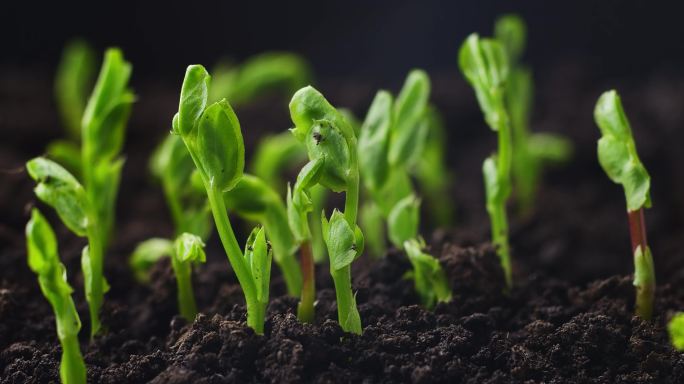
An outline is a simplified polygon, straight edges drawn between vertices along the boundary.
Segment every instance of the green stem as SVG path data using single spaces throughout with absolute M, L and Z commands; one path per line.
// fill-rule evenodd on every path
M 494 200 L 490 206 L 488 203 L 488 209 L 490 217 L 492 234 L 493 238 L 493 243 L 496 247 L 497 251 L 504 274 L 507 288 L 510 289 L 512 286 L 512 271 L 510 257 L 510 251 L 508 239 L 508 226 L 506 214 L 506 206 L 505 201 Z
M 256 309 L 258 305 L 257 301 L 256 288 L 249 269 L 244 259 L 244 256 L 239 246 L 228 217 L 222 192 L 214 188 L 205 180 L 204 180 L 210 205 L 218 233 L 229 261 L 243 290 L 247 307 L 247 324 L 251 327 L 259 334 L 263 333 L 263 316 L 265 311 Z
M 77 335 L 65 335 L 59 338 L 62 349 L 62 353 L 60 367 L 60 378 L 62 383 L 67 384 L 86 384 L 86 369 L 80 349 L 80 347 Z
M 314 263 L 310 241 L 306 241 L 300 246 L 301 264 L 303 282 L 300 301 L 298 305 L 298 319 L 303 322 L 308 323 L 313 323 L 315 316 L 314 302 L 315 300 L 315 274 Z
M 181 262 L 174 256 L 172 259 L 172 265 L 177 283 L 177 292 L 179 309 L 180 315 L 189 322 L 193 321 L 197 314 L 197 309 L 191 281 L 192 269 L 190 264 Z
M 356 139 L 353 137 L 347 140 L 350 151 L 350 169 L 347 181 L 347 190 L 345 194 L 345 204 L 344 215 L 353 231 L 356 227 L 356 223 L 358 211 L 359 199 L 359 179 L 358 156 L 356 143 Z
M 99 317 L 99 313 L 104 299 L 105 285 L 103 273 L 103 247 L 104 247 L 99 228 L 96 221 L 93 221 L 88 227 L 87 231 L 89 259 L 90 263 L 82 263 L 82 268 L 87 268 L 89 266 L 91 279 L 84 278 L 86 297 L 89 307 L 90 321 L 91 323 L 90 331 L 91 340 L 101 329 L 101 323 Z
M 171 213 L 172 219 L 174 223 L 175 229 L 175 235 L 176 237 L 180 235 L 184 232 L 188 231 L 184 224 L 184 213 L 179 200 L 176 196 L 173 189 L 166 180 L 162 180 L 162 188 Z
M 264 331 L 265 313 L 266 315 L 267 302 L 262 302 L 255 300 L 251 302 L 247 302 L 247 325 L 253 329 L 257 335 L 263 335 Z
M 497 166 L 499 189 L 499 194 L 494 200 L 494 204 L 492 218 L 492 230 L 494 243 L 497 247 L 497 254 L 499 255 L 502 267 L 504 271 L 506 281 L 506 285 L 509 290 L 512 286 L 512 274 L 510 256 L 510 249 L 508 235 L 509 230 L 508 225 L 506 209 L 506 204 L 510 195 L 511 187 L 512 140 L 512 135 L 508 116 L 502 99 L 500 110 L 502 116 L 498 125 L 498 141 Z
M 628 212 L 628 216 L 630 231 L 630 235 L 635 267 L 634 278 L 634 284 L 636 288 L 636 306 L 635 311 L 638 316 L 649 321 L 652 317 L 655 294 L 656 282 L 653 258 L 647 240 L 643 208 Z
M 350 265 L 335 271 L 331 269 L 331 273 L 335 287 L 338 312 L 338 322 L 344 331 L 359 334 L 363 333 L 359 315 L 351 285 L 351 280 Z

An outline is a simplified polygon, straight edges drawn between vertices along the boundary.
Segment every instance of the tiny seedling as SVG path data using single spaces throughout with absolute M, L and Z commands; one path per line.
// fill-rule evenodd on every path
M 38 198 L 55 209 L 64 224 L 77 236 L 88 238 L 88 245 L 83 249 L 81 262 L 83 271 L 86 296 L 89 306 L 91 322 L 91 338 L 100 330 L 99 312 L 104 299 L 104 295 L 109 287 L 103 275 L 103 246 L 100 226 L 98 222 L 99 218 L 96 210 L 88 198 L 85 190 L 75 177 L 58 164 L 45 158 L 37 157 L 26 163 L 28 174 L 38 183 L 34 190 Z
M 234 66 L 227 62 L 220 63 L 212 71 L 213 75 L 212 86 L 209 92 L 209 101 L 217 101 L 225 97 L 234 107 L 251 101 L 262 95 L 271 91 L 280 91 L 287 95 L 291 94 L 301 87 L 310 83 L 312 78 L 310 66 L 303 58 L 295 54 L 286 52 L 267 52 L 250 58 L 239 66 Z
M 675 349 L 679 351 L 684 351 L 684 312 L 679 312 L 671 319 L 667 326 L 667 328 L 670 338 L 672 344 Z
M 525 47 L 527 31 L 525 23 L 518 15 L 504 15 L 497 20 L 495 26 L 495 37 L 503 46 L 507 54 L 510 68 L 506 82 L 505 95 L 505 100 L 510 116 L 510 121 L 514 151 L 512 155 L 512 169 L 515 192 L 519 209 L 523 215 L 529 214 L 532 209 L 544 165 L 548 163 L 560 163 L 568 160 L 572 152 L 572 145 L 568 139 L 557 134 L 545 133 L 531 133 L 529 127 L 533 101 L 533 92 L 534 86 L 531 71 L 519 62 Z
M 594 118 L 601 132 L 602 137 L 598 140 L 598 157 L 600 165 L 611 180 L 615 183 L 623 186 L 626 200 L 632 248 L 635 270 L 633 283 L 636 288 L 636 314 L 645 320 L 650 320 L 652 316 L 656 282 L 652 254 L 647 242 L 646 230 L 644 218 L 644 208 L 651 208 L 650 187 L 650 176 L 638 157 L 636 146 L 628 119 L 623 109 L 619 95 L 614 89 L 602 94 L 598 100 L 594 112 Z
M 368 238 L 369 245 L 379 241 L 384 243 L 384 235 L 382 229 L 383 221 L 387 221 L 387 230 L 389 238 L 396 247 L 405 250 L 414 268 L 410 275 L 414 280 L 416 289 L 425 305 L 430 308 L 438 301 L 448 301 L 451 297 L 451 292 L 445 279 L 434 278 L 445 275 L 437 259 L 422 251 L 425 247 L 424 241 L 418 235 L 420 202 L 414 192 L 409 173 L 423 157 L 430 129 L 435 128 L 428 123 L 433 116 L 428 104 L 430 84 L 427 74 L 419 70 L 414 70 L 409 75 L 395 102 L 388 91 L 379 91 L 372 103 L 361 130 L 359 153 L 365 189 L 372 200 L 364 204 L 364 224 L 372 229 Z M 406 160 L 392 160 L 392 153 L 403 153 L 396 156 Z
M 37 209 L 33 209 L 31 218 L 26 227 L 27 248 L 28 262 L 30 269 L 37 275 L 41 290 L 43 294 L 53 308 L 59 341 L 62 347 L 62 353 L 60 365 L 60 374 L 61 382 L 67 384 L 86 384 L 86 369 L 80 349 L 78 336 L 81 326 L 81 322 L 71 295 L 73 291 L 67 280 L 66 270 L 59 258 L 55 234 L 48 222 Z
M 177 281 L 177 291 L 180 315 L 189 321 L 193 321 L 197 314 L 197 310 L 192 288 L 192 264 L 204 263 L 206 260 L 203 241 L 199 236 L 188 233 L 183 233 L 175 240 L 173 250 L 171 254 L 172 267 Z
M 335 286 L 338 312 L 338 320 L 343 330 L 358 334 L 362 333 L 362 326 L 351 284 L 351 264 L 363 251 L 363 236 L 356 223 L 359 203 L 359 172 L 357 138 L 352 126 L 337 109 L 332 106 L 321 93 L 312 87 L 308 86 L 301 89 L 294 94 L 289 106 L 291 118 L 295 126 L 291 131 L 296 138 L 305 144 L 310 161 L 301 171 L 294 189 L 288 196 L 290 212 L 297 211 L 289 215 L 290 226 L 297 239 L 305 238 L 308 228 L 305 217 L 310 208 L 310 199 L 307 190 L 315 184 L 319 184 L 334 192 L 345 192 L 345 203 L 344 212 L 335 209 L 329 220 L 322 214 L 322 233 L 328 252 L 330 263 L 330 272 Z M 305 279 L 314 274 L 310 271 L 304 273 Z M 309 269 L 314 267 L 311 261 Z
M 511 189 L 512 137 L 508 111 L 505 102 L 505 83 L 509 73 L 508 56 L 501 43 L 495 39 L 481 38 L 476 34 L 471 34 L 462 45 L 459 52 L 459 66 L 466 79 L 475 91 L 478 102 L 489 127 L 498 134 L 498 149 L 497 153 L 487 158 L 483 165 L 486 196 L 486 206 L 491 222 L 493 244 L 497 247 L 497 251 L 508 288 L 512 287 L 512 272 L 511 268 L 506 205 Z
M 210 77 L 202 65 L 192 65 L 187 68 L 181 91 L 178 113 L 174 116 L 172 133 L 181 137 L 194 163 L 206 192 L 218 233 L 230 263 L 243 290 L 247 307 L 247 324 L 258 334 L 263 334 L 266 305 L 268 301 L 268 283 L 270 279 L 270 268 L 271 252 L 267 250 L 264 229 L 257 231 L 253 242 L 248 244 L 244 254 L 241 250 L 229 219 L 223 193 L 232 190 L 242 179 L 245 161 L 243 140 L 239 122 L 230 104 L 225 99 L 207 106 Z

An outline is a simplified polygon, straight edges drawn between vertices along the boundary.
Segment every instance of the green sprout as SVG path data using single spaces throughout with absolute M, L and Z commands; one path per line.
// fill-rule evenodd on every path
M 27 162 L 27 169 L 30 176 L 38 183 L 34 190 L 38 198 L 55 209 L 63 223 L 76 235 L 82 237 L 87 237 L 88 245 L 83 249 L 81 262 L 83 271 L 86 296 L 89 306 L 91 325 L 91 337 L 97 334 L 101 327 L 99 312 L 104 299 L 104 294 L 108 291 L 109 287 L 103 275 L 103 245 L 98 215 L 96 210 L 91 203 L 82 185 L 65 169 L 58 164 L 45 158 L 39 157 Z
M 204 245 L 202 240 L 199 236 L 188 233 L 183 233 L 175 240 L 171 259 L 173 268 L 177 283 L 179 308 L 181 316 L 191 322 L 197 314 L 197 310 L 192 288 L 191 278 L 192 276 L 192 264 L 203 263 L 207 260 L 203 249 Z
M 491 220 L 492 242 L 497 247 L 497 251 L 505 277 L 507 288 L 512 287 L 512 277 L 506 208 L 506 204 L 511 190 L 512 137 L 508 111 L 505 102 L 505 83 L 509 74 L 508 56 L 502 44 L 495 39 L 481 38 L 476 34 L 471 34 L 462 45 L 459 51 L 459 66 L 466 79 L 475 91 L 478 102 L 489 127 L 498 134 L 498 149 L 497 153 L 487 158 L 483 165 L 483 170 L 487 203 L 486 207 Z
M 680 351 L 684 351 L 684 312 L 679 312 L 671 319 L 667 326 L 667 328 L 670 338 L 672 344 L 676 350 Z
M 301 171 L 294 188 L 288 195 L 288 205 L 290 224 L 296 239 L 300 240 L 309 234 L 306 215 L 312 209 L 309 190 L 313 185 L 318 184 L 334 192 L 345 192 L 345 201 L 344 214 L 335 208 L 329 220 L 322 214 L 322 235 L 328 251 L 330 263 L 330 272 L 335 286 L 338 312 L 338 321 L 343 330 L 358 334 L 362 333 L 362 326 L 351 284 L 351 264 L 363 251 L 363 235 L 356 224 L 359 204 L 359 172 L 357 139 L 353 128 L 340 112 L 331 105 L 320 92 L 308 85 L 295 93 L 289 105 L 291 118 L 295 126 L 291 131 L 296 138 L 305 144 L 310 161 Z M 305 279 L 312 276 L 313 262 L 301 264 L 309 266 L 309 272 L 304 273 Z M 313 281 L 303 284 L 313 290 Z M 314 312 L 307 302 L 308 309 L 303 310 Z M 305 292 L 312 298 L 313 293 Z M 302 256 L 307 256 L 306 250 Z
M 598 100 L 594 112 L 594 118 L 601 132 L 602 137 L 598 140 L 598 157 L 600 165 L 611 180 L 615 183 L 623 186 L 626 200 L 631 241 L 635 270 L 633 283 L 636 288 L 636 314 L 645 320 L 650 320 L 652 316 L 656 282 L 652 254 L 647 242 L 646 230 L 644 218 L 644 208 L 651 208 L 650 187 L 650 176 L 638 157 L 636 146 L 627 117 L 624 112 L 620 98 L 615 90 L 611 90 L 602 94 Z
M 568 160 L 572 152 L 572 144 L 567 138 L 549 133 L 530 133 L 529 125 L 533 102 L 533 92 L 534 86 L 531 71 L 519 62 L 525 47 L 527 31 L 524 21 L 518 15 L 506 15 L 499 18 L 495 24 L 495 37 L 503 46 L 507 54 L 510 68 L 506 82 L 505 93 L 505 100 L 510 116 L 510 122 L 514 151 L 512 155 L 512 169 L 515 186 L 517 201 L 520 210 L 524 215 L 530 212 L 536 197 L 536 193 L 543 168 L 546 163 L 560 163 Z
M 209 100 L 214 101 L 224 98 L 230 101 L 232 105 L 238 105 L 246 103 L 269 91 L 279 90 L 286 94 L 291 94 L 301 87 L 311 82 L 311 71 L 307 62 L 301 57 L 295 54 L 286 52 L 267 52 L 253 57 L 236 67 L 224 62 L 219 64 L 212 72 L 213 76 L 212 86 L 209 92 Z
M 245 254 L 240 248 L 229 219 L 223 193 L 232 190 L 242 179 L 245 160 L 243 140 L 239 122 L 231 106 L 225 99 L 207 106 L 210 77 L 202 65 L 192 65 L 187 68 L 181 91 L 178 113 L 174 116 L 172 133 L 181 137 L 194 163 L 206 192 L 218 233 L 230 263 L 242 288 L 247 307 L 247 324 L 258 334 L 263 334 L 265 313 L 268 297 L 268 283 L 270 279 L 270 264 L 271 252 L 267 252 L 264 230 L 260 230 L 253 243 L 248 245 Z
M 86 106 L 88 94 L 92 86 L 93 77 L 95 73 L 95 54 L 90 46 L 84 40 L 75 40 L 68 43 L 63 52 L 56 74 L 54 91 L 57 105 L 68 139 L 54 141 L 49 144 L 47 150 L 48 156 L 62 164 L 75 175 L 80 175 L 81 163 L 81 157 L 79 144 L 81 139 L 81 121 Z
M 388 91 L 379 91 L 373 101 L 362 126 L 359 142 L 359 154 L 365 190 L 372 199 L 364 204 L 364 225 L 372 230 L 367 235 L 369 246 L 375 248 L 377 243 L 384 245 L 383 221 L 387 221 L 387 232 L 390 240 L 395 247 L 405 250 L 413 266 L 413 271 L 408 275 L 414 279 L 416 289 L 426 307 L 432 307 L 438 301 L 449 301 L 451 297 L 451 290 L 438 260 L 423 251 L 425 244 L 418 234 L 419 229 L 420 201 L 414 192 L 409 172 L 418 164 L 424 153 L 430 130 L 434 128 L 429 122 L 433 115 L 428 103 L 430 84 L 427 74 L 420 70 L 412 70 L 409 75 L 395 102 Z M 393 163 L 392 153 L 401 153 Z
M 48 222 L 37 209 L 33 209 L 31 218 L 26 227 L 27 248 L 28 262 L 30 269 L 38 275 L 38 279 L 42 293 L 53 308 L 59 341 L 62 347 L 62 353 L 60 365 L 60 374 L 61 382 L 67 384 L 77 384 L 86 383 L 86 369 L 80 349 L 78 336 L 81 326 L 80 319 L 71 295 L 73 291 L 67 280 L 66 270 L 59 258 L 55 234 Z

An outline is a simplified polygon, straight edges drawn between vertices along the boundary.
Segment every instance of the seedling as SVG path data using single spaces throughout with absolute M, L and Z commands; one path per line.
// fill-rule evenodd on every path
M 202 65 L 190 65 L 187 70 L 182 86 L 178 112 L 173 119 L 173 133 L 181 137 L 198 171 L 199 176 L 205 189 L 215 222 L 216 228 L 231 265 L 243 290 L 247 307 L 247 324 L 258 334 L 263 334 L 265 311 L 268 298 L 268 283 L 270 279 L 270 263 L 271 253 L 267 252 L 264 230 L 260 230 L 254 237 L 254 242 L 248 244 L 245 254 L 240 249 L 229 219 L 223 193 L 234 188 L 242 178 L 244 166 L 244 145 L 239 122 L 229 103 L 224 100 L 207 105 L 210 76 Z
M 224 97 L 234 106 L 246 103 L 270 91 L 281 91 L 285 94 L 291 94 L 301 87 L 311 82 L 311 71 L 307 62 L 301 57 L 295 54 L 286 52 L 268 52 L 253 57 L 238 66 L 233 66 L 225 62 L 218 65 L 214 68 L 212 86 L 209 92 L 209 100 L 216 101 Z
M 671 319 L 667 326 L 667 329 L 670 336 L 671 342 L 674 348 L 679 351 L 684 351 L 684 312 L 679 312 Z
M 193 321 L 197 313 L 196 305 L 192 289 L 191 276 L 192 278 L 192 264 L 203 263 L 207 260 L 203 249 L 204 244 L 199 236 L 187 233 L 182 233 L 175 241 L 171 259 L 173 268 L 177 283 L 177 291 L 180 313 L 187 321 Z
M 31 218 L 26 227 L 28 264 L 32 271 L 38 275 L 38 279 L 42 293 L 53 308 L 59 341 L 62 347 L 62 353 L 60 365 L 60 374 L 61 382 L 67 384 L 77 384 L 86 383 L 86 369 L 80 349 L 78 336 L 81 326 L 81 322 L 71 295 L 73 291 L 67 280 L 66 271 L 59 258 L 55 234 L 48 222 L 37 209 L 33 209 Z
M 446 280 L 436 277 L 445 275 L 437 259 L 424 252 L 425 244 L 418 234 L 420 201 L 416 196 L 408 173 L 422 159 L 430 129 L 434 128 L 428 121 L 434 116 L 428 106 L 430 87 L 429 78 L 425 72 L 415 69 L 409 75 L 395 103 L 389 91 L 379 91 L 372 103 L 361 130 L 359 149 L 360 162 L 362 167 L 364 185 L 372 200 L 364 205 L 365 224 L 376 229 L 372 231 L 373 237 L 368 236 L 370 245 L 378 241 L 385 242 L 382 230 L 383 221 L 387 220 L 387 232 L 392 243 L 398 248 L 405 250 L 414 268 L 413 272 L 408 275 L 414 279 L 416 289 L 425 305 L 430 308 L 438 301 L 448 301 L 451 297 L 451 291 Z M 392 161 L 392 153 L 403 153 L 395 157 L 404 159 Z
M 297 239 L 305 238 L 307 227 L 305 218 L 310 206 L 308 191 L 314 184 L 319 184 L 335 192 L 345 192 L 345 203 L 344 214 L 335 208 L 329 220 L 322 214 L 322 234 L 328 250 L 331 274 L 335 286 L 338 312 L 338 320 L 343 330 L 358 334 L 363 332 L 354 294 L 352 294 L 350 265 L 363 251 L 363 235 L 356 224 L 359 198 L 359 172 L 357 139 L 353 128 L 343 115 L 330 104 L 321 93 L 309 86 L 296 91 L 289 105 L 291 118 L 295 126 L 291 131 L 296 138 L 305 144 L 310 161 L 302 170 L 295 185 L 288 198 L 290 210 L 290 225 Z M 314 276 L 311 271 L 314 263 L 309 263 L 309 272 L 304 273 L 305 280 L 304 287 L 313 286 L 313 281 L 307 286 L 306 278 Z
M 628 217 L 635 270 L 633 283 L 636 288 L 636 314 L 645 320 L 650 320 L 652 316 L 656 282 L 652 254 L 647 242 L 646 230 L 644 218 L 644 208 L 651 208 L 650 187 L 650 176 L 638 157 L 636 146 L 628 119 L 624 112 L 620 98 L 615 90 L 611 90 L 602 94 L 598 100 L 594 112 L 594 118 L 603 136 L 598 140 L 598 157 L 600 165 L 608 176 L 614 183 L 622 185 L 626 197 Z
M 527 30 L 524 21 L 516 15 L 506 15 L 499 18 L 495 25 L 495 37 L 503 46 L 507 54 L 510 68 L 505 89 L 505 100 L 510 116 L 510 124 L 512 131 L 513 146 L 515 150 L 512 154 L 512 166 L 513 178 L 518 206 L 521 213 L 525 215 L 531 211 L 536 195 L 543 168 L 548 163 L 560 163 L 568 160 L 572 152 L 572 145 L 568 139 L 559 135 L 548 133 L 531 133 L 529 127 L 533 101 L 533 80 L 531 71 L 519 62 L 525 47 Z
M 83 249 L 81 262 L 83 271 L 86 296 L 89 306 L 91 322 L 91 337 L 97 334 L 100 329 L 99 311 L 104 299 L 104 294 L 108 291 L 109 287 L 103 275 L 103 246 L 99 218 L 82 185 L 71 174 L 58 164 L 45 158 L 39 157 L 31 160 L 27 163 L 27 169 L 30 176 L 38 183 L 34 190 L 38 198 L 55 209 L 64 224 L 77 236 L 88 238 L 88 245 Z
M 482 39 L 476 34 L 471 34 L 462 45 L 459 52 L 459 66 L 466 79 L 475 90 L 476 96 L 488 126 L 498 134 L 498 149 L 497 153 L 487 158 L 483 165 L 483 170 L 487 203 L 486 207 L 491 220 L 492 236 L 492 242 L 496 246 L 508 289 L 512 286 L 512 276 L 508 235 L 508 226 L 506 210 L 506 203 L 510 194 L 511 186 L 512 138 L 508 111 L 505 102 L 505 83 L 509 73 L 508 55 L 499 41 L 486 38 Z
M 49 157 L 62 164 L 75 175 L 80 175 L 81 163 L 81 157 L 79 144 L 81 139 L 81 123 L 89 92 L 92 86 L 93 78 L 95 74 L 95 54 L 92 49 L 84 40 L 74 40 L 65 46 L 57 71 L 55 81 L 55 100 L 62 119 L 62 123 L 67 133 L 67 139 L 53 141 L 48 146 L 47 152 Z

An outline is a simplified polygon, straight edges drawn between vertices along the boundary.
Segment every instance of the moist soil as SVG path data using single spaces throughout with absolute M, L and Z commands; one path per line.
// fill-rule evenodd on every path
M 88 322 L 79 263 L 83 240 L 73 237 L 44 206 L 58 234 L 61 253 L 84 325 L 81 345 L 88 369 L 89 383 L 356 382 L 547 383 L 684 383 L 684 353 L 674 351 L 669 343 L 664 324 L 678 310 L 684 310 L 684 258 L 679 246 L 682 231 L 684 180 L 681 176 L 684 115 L 683 77 L 670 73 L 656 73 L 636 81 L 617 79 L 607 82 L 591 78 L 583 65 L 565 63 L 540 78 L 533 128 L 541 131 L 562 132 L 576 143 L 573 162 L 549 170 L 541 186 L 534 211 L 523 217 L 510 206 L 515 287 L 506 293 L 494 249 L 488 243 L 488 221 L 484 210 L 481 162 L 494 149 L 495 137 L 485 126 L 472 94 L 457 72 L 433 75 L 433 100 L 445 116 L 449 138 L 449 165 L 456 176 L 450 196 L 458 207 L 454 225 L 447 228 L 424 227 L 432 253 L 439 258 L 453 287 L 453 300 L 429 311 L 421 307 L 410 281 L 403 278 L 410 266 L 404 254 L 394 250 L 378 261 L 364 255 L 353 266 L 353 281 L 364 329 L 362 336 L 347 334 L 338 327 L 334 292 L 325 264 L 317 267 L 316 323 L 302 324 L 295 318 L 297 299 L 287 296 L 277 268 L 273 269 L 271 301 L 263 337 L 246 328 L 243 296 L 216 237 L 208 242 L 208 263 L 196 269 L 193 283 L 200 313 L 191 324 L 177 316 L 175 282 L 168 259 L 153 266 L 149 285 L 136 283 L 127 267 L 127 257 L 138 242 L 153 236 L 169 236 L 173 232 L 159 188 L 150 181 L 146 171 L 146 156 L 165 133 L 176 105 L 178 80 L 133 83 L 140 98 L 129 126 L 127 156 L 119 202 L 118 232 L 107 256 L 105 273 L 111 285 L 102 314 L 107 331 L 93 341 L 87 340 Z M 57 383 L 60 349 L 56 338 L 54 318 L 26 262 L 23 230 L 31 206 L 38 205 L 32 194 L 32 185 L 21 164 L 42 152 L 47 143 L 61 134 L 50 93 L 50 75 L 44 72 L 10 69 L 0 72 L 0 127 L 5 137 L 0 145 L 0 383 Z M 596 162 L 595 143 L 599 132 L 592 123 L 593 105 L 601 91 L 618 85 L 644 161 L 653 178 L 653 209 L 647 211 L 648 231 L 657 269 L 658 287 L 654 321 L 646 322 L 633 316 L 632 265 L 622 190 L 608 181 Z M 247 147 L 253 148 L 260 133 L 288 128 L 286 101 L 272 95 L 249 106 L 238 108 Z M 389 85 L 331 80 L 319 86 L 334 104 L 349 107 L 362 117 L 375 89 Z M 249 227 L 236 220 L 242 239 Z

